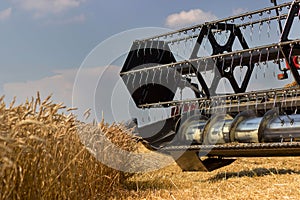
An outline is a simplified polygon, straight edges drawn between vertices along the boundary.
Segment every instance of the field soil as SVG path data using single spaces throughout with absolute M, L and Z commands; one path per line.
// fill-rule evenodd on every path
M 142 174 L 137 174 L 130 178 L 127 184 L 131 194 L 127 199 L 201 199 L 212 200 L 221 199 L 258 199 L 300 199 L 300 158 L 294 157 L 282 157 L 278 158 L 241 158 L 230 165 L 212 172 L 183 172 L 175 163 L 169 166 L 154 172 L 150 172 Z

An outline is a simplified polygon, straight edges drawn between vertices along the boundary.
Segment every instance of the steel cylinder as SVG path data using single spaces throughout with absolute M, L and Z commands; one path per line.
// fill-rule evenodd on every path
M 262 119 L 260 116 L 259 118 L 255 118 L 247 119 L 239 123 L 235 130 L 234 134 L 235 138 L 235 141 L 246 143 L 255 143 L 259 142 L 258 139 L 258 129 Z
M 273 142 L 294 141 L 300 141 L 300 114 L 295 114 L 297 115 L 281 116 L 277 117 L 271 120 L 269 124 L 266 127 L 262 135 L 264 142 Z

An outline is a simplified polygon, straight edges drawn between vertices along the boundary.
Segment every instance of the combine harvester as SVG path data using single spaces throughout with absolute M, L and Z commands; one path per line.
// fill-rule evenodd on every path
M 299 73 L 300 63 L 300 33 L 299 0 L 277 5 L 276 0 L 272 0 L 273 5 L 263 9 L 201 24 L 145 39 L 134 41 L 120 74 L 135 104 L 141 111 L 162 110 L 170 113 L 163 118 L 141 126 L 141 117 L 137 121 L 137 132 L 149 149 L 171 155 L 183 171 L 211 171 L 230 164 L 238 157 L 300 156 L 300 79 Z M 281 84 L 282 86 L 266 89 L 270 82 L 275 85 Z

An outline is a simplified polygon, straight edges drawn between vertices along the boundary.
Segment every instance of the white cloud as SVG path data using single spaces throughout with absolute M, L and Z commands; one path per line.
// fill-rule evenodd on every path
M 37 80 L 33 80 L 24 82 L 17 82 L 7 83 L 3 85 L 3 92 L 5 95 L 8 102 L 15 96 L 17 97 L 17 103 L 21 103 L 25 102 L 25 99 L 36 95 L 37 91 L 41 93 L 41 98 L 46 98 L 48 95 L 53 94 L 52 99 L 56 104 L 62 102 L 69 107 L 73 106 L 79 108 L 75 113 L 78 114 L 79 118 L 83 120 L 83 112 L 90 108 L 95 112 L 92 112 L 91 119 L 95 119 L 101 115 L 102 110 L 108 118 L 112 119 L 111 112 L 111 101 L 110 96 L 118 81 L 120 81 L 119 75 L 120 67 L 112 66 L 107 68 L 105 67 L 83 68 L 78 71 L 78 69 L 73 69 L 55 70 L 54 75 Z M 116 98 L 124 98 L 119 96 Z M 99 112 L 94 111 L 95 108 Z
M 235 15 L 236 15 L 247 12 L 249 10 L 245 8 L 235 8 L 237 9 L 233 9 L 232 14 Z
M 54 94 L 54 99 L 62 103 L 62 101 L 69 105 L 71 102 L 72 88 L 76 73 L 76 70 L 59 70 L 54 72 L 55 75 L 43 78 L 43 79 L 24 82 L 19 82 L 7 83 L 3 85 L 4 94 L 9 98 L 16 96 L 19 101 L 25 101 L 26 98 L 30 98 L 31 96 L 35 96 L 37 91 L 40 91 L 44 98 L 50 94 Z
M 177 28 L 182 26 L 193 25 L 191 24 L 201 23 L 217 19 L 217 17 L 213 14 L 210 12 L 206 12 L 200 9 L 192 9 L 188 11 L 182 11 L 179 13 L 175 13 L 168 16 L 166 20 L 166 26 L 170 27 L 171 28 Z
M 0 21 L 3 21 L 8 19 L 8 17 L 9 19 L 12 13 L 12 8 L 7 8 L 7 9 L 0 11 Z
M 79 7 L 86 0 L 10 0 L 19 6 L 23 9 L 28 11 L 32 11 L 34 12 L 36 17 L 38 17 L 51 13 L 59 13 L 68 9 Z

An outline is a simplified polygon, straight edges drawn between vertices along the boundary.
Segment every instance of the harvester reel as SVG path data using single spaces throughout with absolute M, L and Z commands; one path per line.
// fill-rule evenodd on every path
M 273 6 L 189 27 L 144 39 L 134 41 L 120 74 L 137 108 L 142 110 L 153 109 L 168 109 L 171 114 L 159 120 L 137 128 L 138 135 L 153 149 L 172 156 L 184 171 L 209 171 L 231 164 L 236 159 L 227 159 L 232 157 L 300 156 L 300 77 L 299 73 L 300 65 L 300 36 L 299 32 L 300 20 L 300 0 L 277 5 L 276 0 L 272 0 Z M 282 80 L 289 80 L 294 82 L 285 86 L 265 89 L 251 90 L 252 84 L 256 84 L 258 76 L 266 78 L 261 84 L 262 88 L 271 80 L 270 74 L 274 76 L 273 81 L 277 83 Z M 178 99 L 176 95 L 178 91 L 182 91 L 186 88 L 191 89 L 194 96 Z M 231 87 L 232 92 L 222 92 L 218 91 L 221 80 L 225 80 L 226 85 Z M 188 59 L 181 59 L 178 55 L 183 52 L 187 55 Z M 202 52 L 211 52 L 208 56 Z M 219 37 L 225 38 L 220 42 Z M 293 80 L 288 79 L 290 75 Z M 159 131 L 155 129 L 161 127 Z

